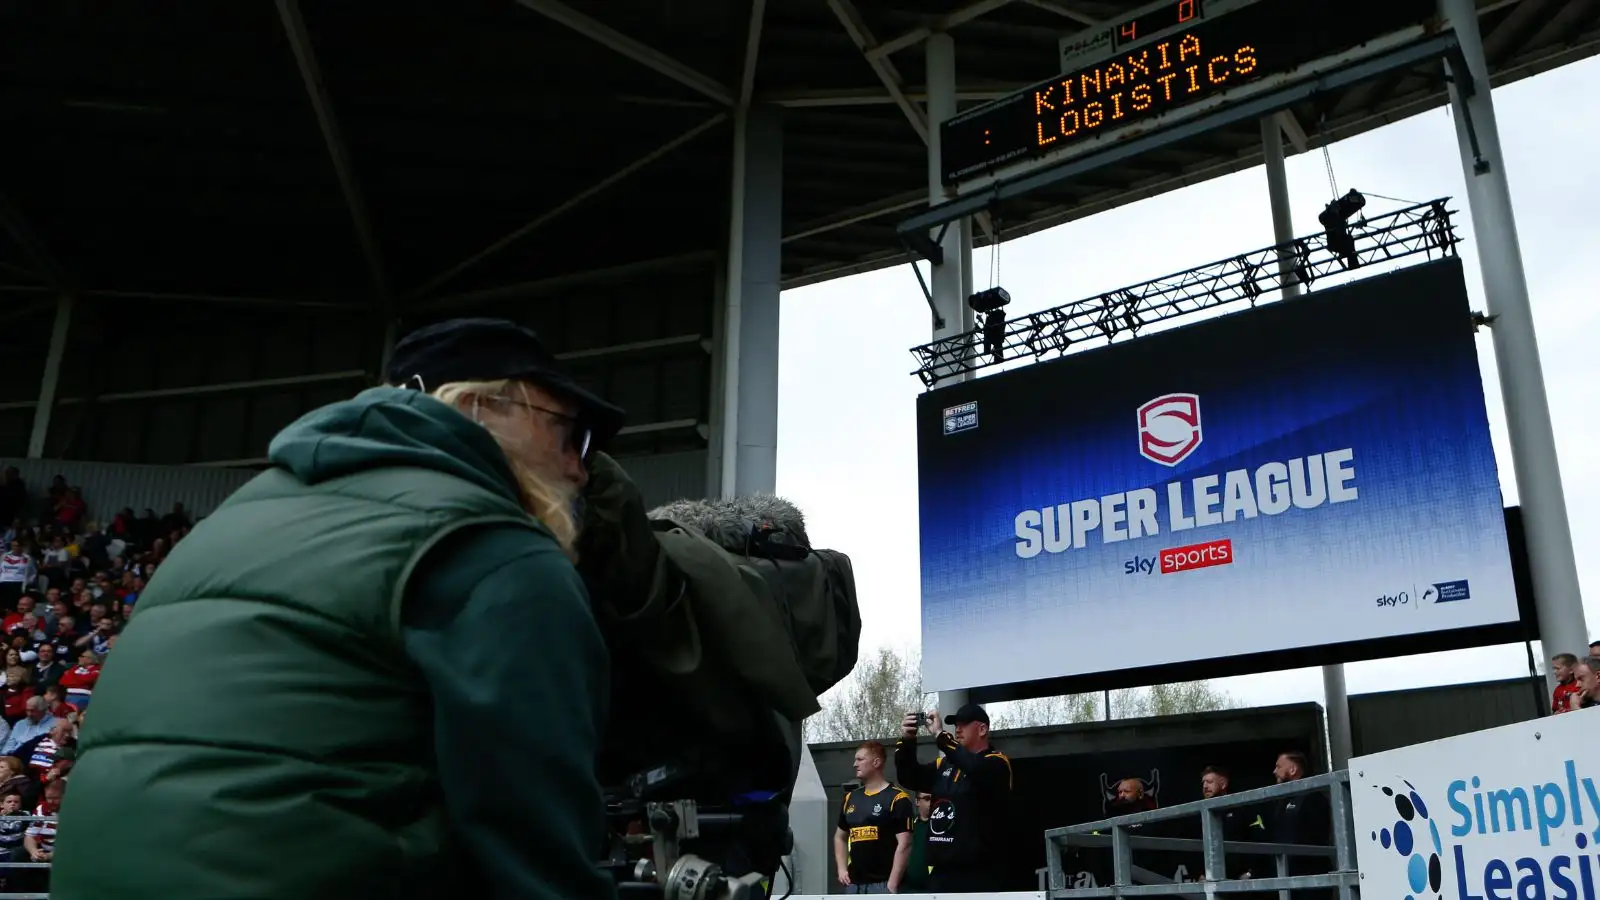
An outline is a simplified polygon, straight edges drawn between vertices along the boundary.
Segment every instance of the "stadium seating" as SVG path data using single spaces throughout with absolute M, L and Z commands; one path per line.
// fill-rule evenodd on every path
M 69 781 L 78 728 L 87 715 L 102 662 L 114 649 L 118 633 L 136 611 L 139 594 L 172 547 L 186 536 L 192 524 L 180 504 L 162 518 L 147 510 L 142 518 L 126 508 L 97 521 L 89 499 L 59 476 L 45 491 L 34 491 L 11 470 L 0 479 L 0 628 L 5 636 L 5 682 L 0 702 L 0 892 L 11 892 L 44 875 L 38 868 L 5 864 L 44 861 L 32 851 L 50 848 L 58 790 L 46 790 L 51 781 Z

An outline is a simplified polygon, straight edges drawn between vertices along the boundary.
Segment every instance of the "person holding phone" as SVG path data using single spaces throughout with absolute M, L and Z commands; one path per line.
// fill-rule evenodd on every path
M 904 787 L 932 795 L 925 859 L 931 869 L 929 891 L 940 893 L 973 893 L 1001 890 L 1005 880 L 1004 860 L 1009 856 L 1010 811 L 1014 780 L 1010 760 L 989 742 L 989 717 L 980 705 L 968 703 L 943 721 L 954 731 L 937 730 L 935 742 L 941 754 L 933 763 L 921 763 L 917 755 L 917 732 L 924 721 L 922 713 L 907 713 L 902 723 L 902 735 L 895 748 L 896 780 Z M 925 714 L 933 729 L 940 720 L 937 709 Z

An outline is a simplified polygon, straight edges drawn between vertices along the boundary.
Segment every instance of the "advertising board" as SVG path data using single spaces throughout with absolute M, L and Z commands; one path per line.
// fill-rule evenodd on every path
M 1595 751 L 1595 736 L 1600 734 L 1600 710 L 1591 709 L 1497 728 L 1352 759 L 1350 784 L 1362 897 L 1372 900 L 1543 900 L 1588 900 L 1595 896 L 1600 877 L 1600 754 Z
M 1462 267 L 1452 258 L 1214 320 L 936 390 L 919 398 L 918 421 L 924 687 L 933 691 L 1015 684 L 1129 669 L 1514 623 L 1519 612 Z

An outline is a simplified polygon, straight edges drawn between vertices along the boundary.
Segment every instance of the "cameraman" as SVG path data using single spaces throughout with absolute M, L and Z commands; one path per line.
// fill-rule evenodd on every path
M 1009 817 L 1013 778 L 1010 760 L 988 742 L 989 718 L 981 706 L 968 703 L 944 721 L 954 727 L 954 734 L 938 730 L 935 743 L 942 755 L 931 765 L 918 762 L 916 740 L 922 714 L 908 713 L 902 722 L 902 737 L 896 744 L 895 759 L 898 783 L 910 789 L 930 793 L 933 797 L 926 860 L 931 869 L 930 890 L 939 893 L 971 893 L 1001 890 L 1005 879 L 1004 862 L 1010 852 L 1005 840 L 1010 827 Z M 928 722 L 939 722 L 937 709 L 928 713 Z

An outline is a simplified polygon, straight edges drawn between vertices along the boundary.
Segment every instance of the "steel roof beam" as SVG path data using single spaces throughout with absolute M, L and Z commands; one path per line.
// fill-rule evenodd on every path
M 766 0 L 752 0 L 750 17 L 747 32 L 737 104 L 739 109 L 749 109 L 752 99 L 760 54 L 761 37 L 765 19 Z
M 1283 110 L 1276 114 L 1276 118 L 1283 133 L 1297 153 L 1305 153 L 1309 146 L 1309 138 L 1298 119 L 1292 110 Z
M 695 127 L 635 160 L 617 171 L 580 192 L 430 280 L 406 296 L 406 301 L 414 300 L 453 278 L 472 266 L 528 235 L 540 227 L 608 189 L 728 119 L 728 113 L 718 113 Z
M 879 45 L 859 11 L 850 0 L 827 0 L 830 7 L 894 101 L 904 113 L 924 145 L 930 142 L 927 114 L 905 92 L 904 83 L 893 63 L 884 56 L 875 56 L 870 52 Z M 977 215 L 977 221 L 991 242 L 999 240 L 990 216 L 986 211 Z
M 1090 27 L 1101 24 L 1100 20 L 1079 11 L 1066 4 L 1052 0 L 1022 0 L 1030 5 L 1056 14 L 1085 26 Z
M 182 303 L 201 303 L 283 308 L 296 308 L 311 311 L 351 312 L 360 309 L 349 304 L 330 301 L 267 297 L 136 290 L 80 289 L 75 294 L 82 298 L 133 299 Z M 56 294 L 55 288 L 31 285 L 0 285 L 0 293 Z
M 534 298 L 578 287 L 607 283 L 646 273 L 692 268 L 697 265 L 709 265 L 715 258 L 709 250 L 686 253 L 621 264 L 607 268 L 568 273 L 531 281 L 504 285 L 438 298 L 419 305 L 418 310 L 431 311 L 465 306 Z
M 20 211 L 7 196 L 0 194 L 0 228 L 7 232 L 23 251 L 37 270 L 31 274 L 44 279 L 55 292 L 68 292 L 72 281 L 66 271 L 49 251 Z
M 561 24 L 604 46 L 712 99 L 725 106 L 736 106 L 737 99 L 733 92 L 719 82 L 608 26 L 555 0 L 517 0 L 521 5 Z
M 933 34 L 947 31 L 959 25 L 980 17 L 1009 4 L 1015 0 L 978 0 L 967 6 L 937 17 L 927 25 L 914 29 L 882 43 L 867 51 L 868 60 L 883 57 L 923 42 Z
M 857 49 L 862 53 L 893 101 L 902 111 L 921 140 L 926 144 L 929 139 L 928 123 L 924 111 L 906 96 L 904 83 L 895 66 L 887 59 L 871 53 L 879 44 L 859 11 L 850 0 L 826 0 Z
M 347 146 L 341 135 L 315 53 L 297 0 L 277 0 L 277 8 L 322 135 L 356 233 L 378 302 L 387 319 L 391 313 L 392 296 L 369 213 L 359 190 Z
M 882 90 L 864 89 L 832 89 L 826 90 L 778 91 L 761 95 L 761 102 L 792 108 L 821 108 L 888 105 L 896 102 L 892 96 Z M 1029 87 L 1028 83 L 1020 83 L 958 89 L 957 101 L 989 101 L 1002 98 Z M 925 87 L 904 89 L 905 96 L 913 102 L 926 103 L 927 93 Z

